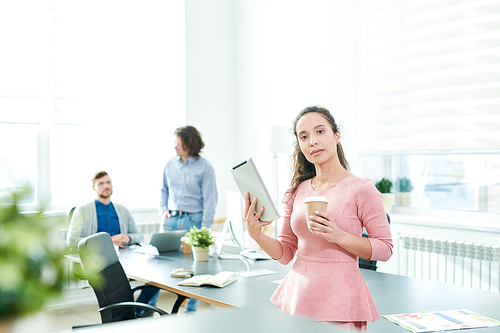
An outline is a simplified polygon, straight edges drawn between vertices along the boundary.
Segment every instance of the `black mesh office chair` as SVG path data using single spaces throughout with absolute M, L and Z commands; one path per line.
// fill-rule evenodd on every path
M 156 307 L 147 304 L 134 301 L 133 293 L 139 289 L 155 288 L 147 285 L 137 287 L 132 289 L 128 279 L 119 261 L 109 233 L 101 232 L 84 238 L 80 241 L 78 246 L 81 260 L 90 285 L 92 286 L 98 301 L 102 324 L 106 323 L 136 318 L 134 307 L 140 307 L 149 309 L 162 315 L 167 315 L 168 313 Z
M 377 262 L 376 260 L 372 261 L 361 258 L 359 258 L 359 264 L 358 262 L 359 268 L 361 268 L 368 269 L 376 271 L 377 269 Z M 365 230 L 362 235 L 364 237 L 369 238 Z M 390 218 L 388 214 L 386 214 L 389 225 L 390 223 Z

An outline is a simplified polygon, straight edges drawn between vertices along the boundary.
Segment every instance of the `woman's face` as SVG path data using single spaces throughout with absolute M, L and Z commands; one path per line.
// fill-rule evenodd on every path
M 302 152 L 308 161 L 316 165 L 322 164 L 328 161 L 337 154 L 336 144 L 340 142 L 340 132 L 334 133 L 329 121 L 319 113 L 311 112 L 302 116 L 297 122 L 296 127 L 297 139 Z

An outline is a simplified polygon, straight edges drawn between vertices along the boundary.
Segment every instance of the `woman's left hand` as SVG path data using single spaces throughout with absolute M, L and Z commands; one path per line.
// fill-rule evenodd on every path
M 338 243 L 340 239 L 343 235 L 344 231 L 339 228 L 333 219 L 329 214 L 322 212 L 316 211 L 314 215 L 310 216 L 310 221 L 309 223 L 311 232 L 316 235 L 325 238 L 328 242 Z

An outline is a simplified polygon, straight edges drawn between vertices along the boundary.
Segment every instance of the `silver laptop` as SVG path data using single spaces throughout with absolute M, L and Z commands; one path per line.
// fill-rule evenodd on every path
M 172 251 L 179 251 L 181 248 L 181 238 L 186 234 L 187 230 L 177 230 L 173 231 L 166 231 L 162 233 L 155 233 L 151 236 L 150 244 L 156 247 L 160 253 Z

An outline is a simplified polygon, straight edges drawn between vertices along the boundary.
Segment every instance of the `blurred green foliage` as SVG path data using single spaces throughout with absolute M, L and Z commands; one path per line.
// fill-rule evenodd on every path
M 375 184 L 375 187 L 382 193 L 391 193 L 391 189 L 393 185 L 391 181 L 385 178 L 382 178 L 380 181 Z
M 39 209 L 35 212 L 24 213 L 20 212 L 19 203 L 32 192 L 28 188 L 14 191 L 4 191 L 0 197 L 0 317 L 13 317 L 26 315 L 40 310 L 47 300 L 61 294 L 64 273 L 63 268 L 63 256 L 64 248 L 57 239 L 57 234 L 64 219 L 44 216 L 43 209 Z
M 410 192 L 413 190 L 413 186 L 411 180 L 405 177 L 401 178 L 400 178 L 397 183 L 396 190 L 400 192 Z

